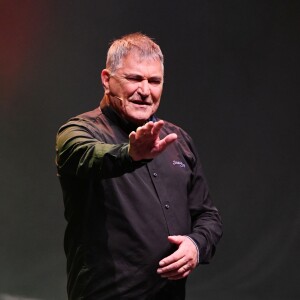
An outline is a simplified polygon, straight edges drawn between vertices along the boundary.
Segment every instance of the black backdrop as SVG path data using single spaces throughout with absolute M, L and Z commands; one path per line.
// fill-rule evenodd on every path
M 56 131 L 60 125 L 72 116 L 97 106 L 102 95 L 99 74 L 104 65 L 107 46 L 112 39 L 133 31 L 141 31 L 153 37 L 160 44 L 165 55 L 166 79 L 164 93 L 159 111 L 160 116 L 181 126 L 191 134 L 198 148 L 214 200 L 222 215 L 225 233 L 212 264 L 198 268 L 188 280 L 188 299 L 300 299 L 299 286 L 299 230 L 300 226 L 299 207 L 299 49 L 299 1 L 256 0 L 140 1 L 131 0 L 87 1 L 19 1 L 1 0 L 0 5 L 1 56 L 0 61 L 1 98 L 0 197 L 1 201 L 0 218 L 0 300 L 24 299 L 61 300 L 66 299 L 65 285 L 66 281 L 63 245 L 64 220 L 62 198 L 54 164 Z

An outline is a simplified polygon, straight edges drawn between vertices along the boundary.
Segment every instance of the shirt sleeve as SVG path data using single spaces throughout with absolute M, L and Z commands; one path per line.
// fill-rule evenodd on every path
M 97 138 L 89 126 L 83 122 L 69 122 L 60 128 L 57 135 L 56 144 L 56 162 L 58 173 L 58 175 L 65 175 L 83 177 L 94 175 L 99 176 L 101 178 L 107 178 L 119 176 L 125 173 L 133 171 L 144 164 L 144 161 L 136 162 L 132 160 L 128 153 L 128 143 L 112 144 L 107 143 L 103 140 Z
M 192 223 L 192 232 L 188 236 L 194 240 L 198 247 L 199 255 L 199 263 L 206 264 L 204 263 L 209 263 L 215 252 L 217 243 L 218 243 L 222 235 L 222 223 L 220 215 L 210 196 L 208 187 L 198 155 L 192 140 L 189 137 L 189 146 L 194 155 L 195 160 L 191 164 L 193 169 L 188 194 L 189 207 Z

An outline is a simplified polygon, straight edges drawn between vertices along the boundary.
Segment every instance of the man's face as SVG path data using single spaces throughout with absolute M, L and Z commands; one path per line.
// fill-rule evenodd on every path
M 117 69 L 115 73 L 112 76 L 107 69 L 103 70 L 101 75 L 103 84 L 105 89 L 105 93 L 109 96 L 110 103 L 115 110 L 124 118 L 139 125 L 144 124 L 157 110 L 159 105 L 163 87 L 163 70 L 161 62 L 150 58 L 142 59 L 135 53 L 131 53 L 122 60 L 121 67 Z

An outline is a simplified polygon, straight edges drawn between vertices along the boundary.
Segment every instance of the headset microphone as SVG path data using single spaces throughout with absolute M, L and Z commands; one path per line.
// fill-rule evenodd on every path
M 121 102 L 125 101 L 123 99 L 117 96 L 112 96 L 114 97 L 121 101 Z
M 109 94 L 111 97 L 116 98 L 122 102 L 125 101 L 123 99 L 115 95 L 109 91 L 107 94 Z

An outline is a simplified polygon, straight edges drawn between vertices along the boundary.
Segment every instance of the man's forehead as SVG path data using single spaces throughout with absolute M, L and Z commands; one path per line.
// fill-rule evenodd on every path
M 122 59 L 118 68 L 119 71 L 127 73 L 145 73 L 143 72 L 150 73 L 155 73 L 156 76 L 163 76 L 163 66 L 160 60 L 153 57 L 144 57 L 140 55 L 138 55 L 134 53 L 131 53 Z

